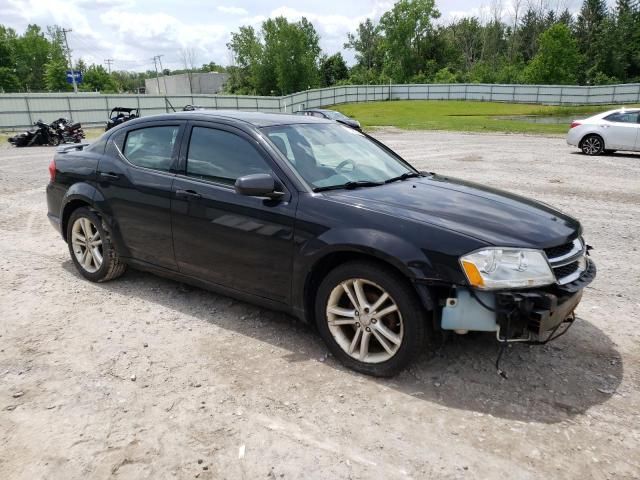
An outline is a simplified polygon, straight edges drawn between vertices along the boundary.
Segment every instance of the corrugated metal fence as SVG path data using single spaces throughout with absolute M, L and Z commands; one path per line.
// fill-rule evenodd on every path
M 463 100 L 562 105 L 591 105 L 640 103 L 640 84 L 627 84 L 589 87 L 581 86 L 507 85 L 484 84 L 411 84 L 397 85 L 342 86 L 311 90 L 280 97 L 220 95 L 161 96 L 145 95 L 104 95 L 91 93 L 69 94 L 0 94 L 0 128 L 7 129 L 29 126 L 38 119 L 50 122 L 59 117 L 66 117 L 87 125 L 104 123 L 113 107 L 139 108 L 143 116 L 178 110 L 189 104 L 221 109 L 255 110 L 273 112 L 293 112 L 303 109 L 344 103 L 389 100 Z

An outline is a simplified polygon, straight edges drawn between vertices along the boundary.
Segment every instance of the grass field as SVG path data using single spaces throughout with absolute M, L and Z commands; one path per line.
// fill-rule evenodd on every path
M 456 101 L 392 101 L 349 104 L 334 107 L 339 111 L 360 121 L 364 128 L 383 126 L 392 126 L 405 129 L 444 130 L 450 131 L 534 133 L 545 134 L 563 134 L 567 132 L 570 120 L 566 120 L 559 124 L 547 123 L 535 123 L 518 119 L 506 119 L 501 117 L 523 115 L 541 117 L 583 117 L 617 107 L 613 106 L 569 106 L 563 107 L 526 104 L 515 104 L 491 102 Z

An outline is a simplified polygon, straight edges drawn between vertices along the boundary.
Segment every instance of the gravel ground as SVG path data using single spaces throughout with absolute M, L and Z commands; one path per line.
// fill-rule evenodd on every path
M 587 158 L 569 149 L 561 138 L 381 130 L 374 134 L 421 168 L 469 179 L 538 198 L 582 219 L 600 273 L 588 289 L 578 310 L 579 319 L 567 335 L 546 347 L 513 346 L 503 362 L 510 379 L 499 378 L 493 366 L 498 347 L 490 337 L 475 335 L 452 338 L 392 380 L 376 380 L 347 371 L 334 360 L 311 329 L 287 317 L 131 269 L 122 279 L 106 284 L 90 284 L 74 271 L 65 245 L 46 220 L 45 186 L 52 149 L 0 149 L 0 442 L 1 479 L 169 478 L 446 478 L 640 478 L 640 302 L 637 295 L 640 282 L 640 154 Z

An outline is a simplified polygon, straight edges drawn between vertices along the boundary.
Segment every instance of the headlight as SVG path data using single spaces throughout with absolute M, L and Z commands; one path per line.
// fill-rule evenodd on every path
M 535 250 L 530 250 L 503 248 L 490 248 L 471 253 L 460 258 L 462 267 L 470 284 L 474 287 L 485 290 L 529 287 L 533 287 L 551 284 L 555 282 L 555 277 L 549 265 L 543 252 Z

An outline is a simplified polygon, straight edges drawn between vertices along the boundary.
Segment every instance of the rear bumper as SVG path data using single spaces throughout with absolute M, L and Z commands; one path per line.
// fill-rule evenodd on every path
M 569 131 L 566 137 L 566 141 L 569 146 L 573 146 L 578 147 L 581 139 L 583 135 L 581 133 L 578 129 L 580 127 L 575 127 Z
M 47 217 L 48 219 L 51 224 L 58 233 L 62 234 L 61 229 L 61 222 L 59 217 L 55 216 L 48 212 Z

